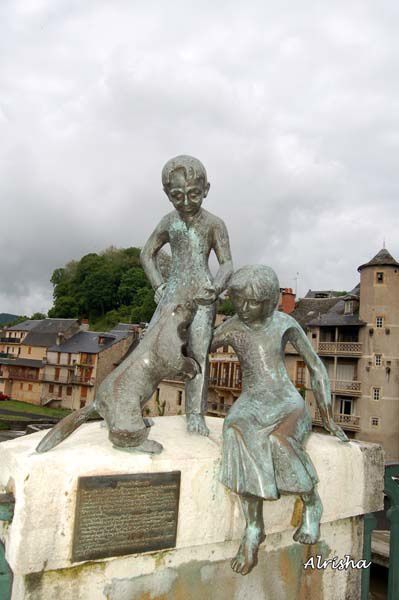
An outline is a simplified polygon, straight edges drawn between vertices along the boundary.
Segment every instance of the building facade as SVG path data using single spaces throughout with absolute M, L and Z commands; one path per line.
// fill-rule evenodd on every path
M 45 319 L 41 321 L 27 321 L 6 330 L 3 334 L 0 361 L 0 391 L 8 395 L 13 399 L 39 405 L 77 409 L 82 407 L 93 400 L 98 386 L 115 367 L 138 339 L 139 331 L 136 326 L 121 323 L 111 331 L 106 333 L 87 331 L 87 323 L 81 323 L 75 319 Z

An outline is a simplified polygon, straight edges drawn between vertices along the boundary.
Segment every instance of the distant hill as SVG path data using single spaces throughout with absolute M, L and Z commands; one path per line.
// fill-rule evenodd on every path
M 0 313 L 0 326 L 3 326 L 14 321 L 20 317 L 17 315 L 5 313 Z

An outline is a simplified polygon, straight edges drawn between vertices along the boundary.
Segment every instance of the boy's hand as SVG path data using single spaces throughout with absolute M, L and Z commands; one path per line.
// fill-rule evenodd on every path
M 166 283 L 162 283 L 156 290 L 154 296 L 154 300 L 157 305 L 160 301 L 162 297 L 164 290 L 166 286 Z
M 216 301 L 216 300 L 218 296 L 215 289 L 212 287 L 208 287 L 210 288 L 205 288 L 199 295 L 195 297 L 195 300 L 198 304 L 203 305 L 209 305 Z
M 335 423 L 331 418 L 328 422 L 323 423 L 324 428 L 332 434 L 336 436 L 340 441 L 344 442 L 348 442 L 349 440 L 348 438 L 340 426 Z

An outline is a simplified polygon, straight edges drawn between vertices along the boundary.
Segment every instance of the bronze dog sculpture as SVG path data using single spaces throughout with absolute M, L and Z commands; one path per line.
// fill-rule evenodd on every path
M 198 363 L 192 358 L 185 355 L 185 345 L 187 341 L 187 329 L 195 315 L 196 305 L 193 301 L 184 304 L 167 305 L 163 308 L 155 322 L 151 324 L 145 336 L 135 349 L 106 377 L 99 387 L 94 402 L 64 418 L 52 429 L 47 433 L 36 448 L 37 452 L 43 453 L 53 448 L 66 438 L 95 412 L 100 413 L 109 428 L 109 438 L 113 445 L 120 448 L 133 448 L 139 451 L 150 453 L 161 453 L 162 445 L 155 441 L 147 439 L 150 431 L 149 421 L 142 418 L 142 408 L 150 399 L 162 379 L 178 376 L 188 379 L 195 377 L 201 371 Z

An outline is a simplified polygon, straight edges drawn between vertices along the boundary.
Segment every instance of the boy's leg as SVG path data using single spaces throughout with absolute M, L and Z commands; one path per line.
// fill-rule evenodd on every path
M 304 505 L 302 515 L 301 523 L 299 527 L 295 532 L 293 537 L 295 541 L 305 544 L 313 544 L 318 541 L 320 533 L 320 520 L 323 510 L 321 500 L 315 488 L 307 494 L 300 494 Z
M 209 362 L 208 357 L 213 331 L 213 326 L 217 307 L 213 304 L 209 306 L 198 306 L 196 314 L 189 330 L 188 347 L 189 354 L 193 356 L 200 366 L 202 372 L 186 383 L 185 390 L 185 406 L 188 431 L 198 433 L 202 435 L 209 435 L 209 430 L 205 423 L 204 415 L 207 411 L 209 370 Z
M 263 499 L 258 497 L 249 495 L 239 495 L 246 522 L 246 526 L 239 549 L 236 556 L 232 559 L 231 564 L 233 570 L 238 573 L 244 575 L 248 574 L 257 563 L 259 545 L 264 541 L 265 537 L 263 517 Z

